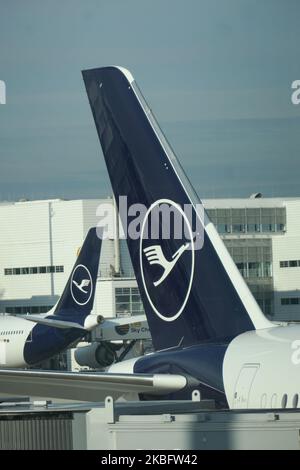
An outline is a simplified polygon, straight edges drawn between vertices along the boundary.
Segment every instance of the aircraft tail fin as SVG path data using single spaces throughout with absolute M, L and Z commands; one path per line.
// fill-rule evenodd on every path
M 155 349 L 164 349 L 181 344 L 185 346 L 205 341 L 231 338 L 248 330 L 273 326 L 264 316 L 244 281 L 213 225 L 203 210 L 201 203 L 160 128 L 130 72 L 120 67 L 106 67 L 83 71 L 83 78 L 123 226 L 131 258 L 149 325 Z M 138 225 L 135 221 L 138 212 L 137 208 L 146 207 L 140 222 L 140 236 L 132 236 L 131 228 Z M 169 233 L 164 237 L 162 232 L 168 227 L 162 212 L 169 212 Z M 177 233 L 180 226 L 185 228 L 181 234 Z M 125 198 L 127 210 L 122 206 Z M 152 238 L 152 230 L 157 236 Z
M 88 233 L 82 246 L 64 290 L 54 310 L 53 314 L 59 316 L 71 316 L 79 321 L 89 315 L 93 307 L 98 270 L 101 248 L 101 239 L 98 238 L 96 228 L 91 228 Z

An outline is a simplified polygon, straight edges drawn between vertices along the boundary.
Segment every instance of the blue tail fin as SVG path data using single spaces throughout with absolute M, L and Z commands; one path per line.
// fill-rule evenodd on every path
M 88 233 L 83 244 L 78 257 L 59 301 L 55 308 L 54 315 L 63 316 L 71 316 L 79 321 L 89 315 L 93 307 L 96 284 L 101 248 L 101 239 L 98 238 L 96 228 L 91 228 Z
M 128 208 L 135 204 L 144 204 L 146 209 L 139 238 L 127 236 L 128 246 L 152 336 L 155 349 L 163 349 L 181 344 L 190 345 L 201 341 L 231 338 L 249 329 L 269 327 L 270 323 L 266 320 L 209 219 L 199 208 L 200 202 L 171 148 L 167 142 L 143 96 L 129 71 L 118 67 L 107 67 L 83 71 L 83 77 L 115 197 L 118 204 L 124 232 L 132 221 L 120 207 L 120 196 L 126 196 Z M 163 205 L 172 212 L 171 218 L 173 223 L 178 213 L 182 218 L 186 233 L 179 238 L 175 236 L 175 222 L 168 238 L 160 235 L 165 228 L 160 218 L 155 224 L 150 217 L 155 208 L 161 210 Z M 160 228 L 158 240 L 148 239 L 145 235 L 150 228 Z M 196 250 L 197 234 L 199 225 L 203 233 L 203 247 Z M 185 207 L 191 208 L 191 215 L 188 219 L 182 214 Z

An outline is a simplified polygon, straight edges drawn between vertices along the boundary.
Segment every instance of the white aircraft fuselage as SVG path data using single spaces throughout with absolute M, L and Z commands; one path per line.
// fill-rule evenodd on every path
M 25 367 L 29 365 L 25 363 L 24 354 L 24 347 L 26 343 L 31 341 L 31 334 L 35 325 L 33 323 L 26 320 L 4 315 L 0 315 L 0 367 Z

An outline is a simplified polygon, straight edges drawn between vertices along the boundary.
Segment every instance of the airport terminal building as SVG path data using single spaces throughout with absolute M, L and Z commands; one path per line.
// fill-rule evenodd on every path
M 98 200 L 52 200 L 9 202 L 0 203 L 0 215 L 2 222 L 0 237 L 0 312 L 15 313 L 42 313 L 50 309 L 56 302 L 63 289 L 88 229 L 98 223 L 97 211 L 100 203 L 113 207 L 114 202 L 112 198 Z M 212 199 L 203 201 L 206 209 L 221 236 L 236 264 L 262 309 L 271 320 L 292 321 L 300 321 L 300 198 L 253 198 L 246 199 Z M 109 317 L 143 313 L 143 309 L 125 240 L 112 237 L 104 241 L 102 247 L 94 308 L 94 312 Z M 118 222 L 111 211 L 112 224 L 118 232 Z

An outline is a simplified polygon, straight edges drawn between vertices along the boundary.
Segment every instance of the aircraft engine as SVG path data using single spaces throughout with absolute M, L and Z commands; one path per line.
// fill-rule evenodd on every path
M 103 342 L 99 343 L 95 342 L 87 346 L 77 348 L 74 354 L 74 357 L 77 363 L 81 366 L 86 366 L 94 369 L 107 367 L 111 365 L 115 362 L 116 358 L 116 350 L 119 349 L 120 345 L 115 345 L 111 343 L 107 342 Z

